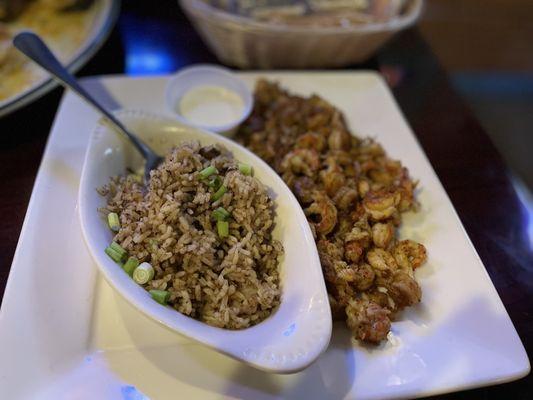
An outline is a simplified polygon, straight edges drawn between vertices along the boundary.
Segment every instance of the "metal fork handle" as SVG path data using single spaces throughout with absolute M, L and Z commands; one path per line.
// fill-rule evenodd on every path
M 148 160 L 157 156 L 141 139 L 130 133 L 120 121 L 94 99 L 61 64 L 42 40 L 39 36 L 31 32 L 21 32 L 13 39 L 13 43 L 16 48 L 43 68 L 49 72 L 66 86 L 82 97 L 105 116 L 117 130 L 126 135 L 143 157 Z

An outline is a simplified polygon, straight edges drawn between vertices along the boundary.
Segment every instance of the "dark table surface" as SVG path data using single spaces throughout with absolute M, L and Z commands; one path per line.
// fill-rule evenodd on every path
M 365 65 L 354 66 L 350 69 L 370 68 L 382 71 L 389 81 L 397 100 L 418 138 L 452 201 L 490 276 L 529 354 L 533 352 L 533 252 L 527 232 L 529 221 L 526 208 L 520 201 L 513 188 L 508 170 L 487 135 L 471 112 L 453 90 L 447 76 L 415 28 L 401 33 Z M 160 0 L 155 8 L 152 0 L 124 1 L 118 22 L 105 45 L 78 75 L 83 76 L 109 74 L 145 75 L 170 73 L 185 65 L 201 62 L 217 62 L 180 11 L 175 0 Z M 0 212 L 2 219 L 0 230 L 0 295 L 3 293 L 29 199 L 51 125 L 62 93 L 62 89 L 56 89 L 34 103 L 0 120 L 0 181 L 4 184 L 0 195 Z M 533 391 L 533 379 L 529 376 L 513 383 L 440 396 L 444 399 L 529 399 Z

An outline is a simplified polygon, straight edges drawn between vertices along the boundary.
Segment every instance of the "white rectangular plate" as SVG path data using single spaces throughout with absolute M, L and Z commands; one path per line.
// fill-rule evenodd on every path
M 392 156 L 401 160 L 421 183 L 420 200 L 423 208 L 417 213 L 405 215 L 401 235 L 425 243 L 430 261 L 416 273 L 423 290 L 423 302 L 404 313 L 393 326 L 389 341 L 376 348 L 365 348 L 351 341 L 347 331 L 341 324 L 335 327 L 330 348 L 309 369 L 295 375 L 281 376 L 260 372 L 172 333 L 138 313 L 108 287 L 98 274 L 82 240 L 77 213 L 77 193 L 82 164 L 88 138 L 98 118 L 96 113 L 70 92 L 66 94 L 60 107 L 37 178 L 6 288 L 0 317 L 0 399 L 98 399 L 251 398 L 255 399 L 302 398 L 310 399 L 339 398 L 373 399 L 423 396 L 509 381 L 525 376 L 531 368 L 524 348 L 481 262 L 433 170 L 381 78 L 372 72 L 332 73 L 245 73 L 241 75 L 251 86 L 258 76 L 276 79 L 293 92 L 305 95 L 318 93 L 343 111 L 354 133 L 377 138 Z M 148 78 L 136 79 L 118 77 L 87 80 L 86 87 L 104 97 L 109 107 L 134 108 L 164 113 L 164 89 L 167 78 Z

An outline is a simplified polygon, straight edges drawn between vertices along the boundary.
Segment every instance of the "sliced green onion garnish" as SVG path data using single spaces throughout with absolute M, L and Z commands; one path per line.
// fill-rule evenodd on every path
M 105 249 L 105 253 L 112 259 L 117 263 L 119 263 L 120 264 L 123 260 L 121 253 L 120 253 L 115 250 L 110 246 Z
M 144 166 L 141 166 L 134 171 L 134 175 L 136 175 L 142 178 L 144 176 L 145 170 Z
M 143 181 L 143 174 L 130 174 L 129 176 L 136 182 L 138 183 L 142 183 Z
M 139 265 L 139 261 L 134 257 L 129 257 L 125 264 L 123 266 L 124 271 L 129 275 L 132 276 L 132 275 L 134 271 Z
M 213 202 L 219 200 L 227 191 L 227 190 L 226 186 L 222 185 L 212 196 L 211 199 Z
M 224 238 L 228 236 L 229 234 L 229 224 L 227 221 L 223 221 L 219 220 L 218 222 L 217 220 L 217 231 L 220 238 Z
M 122 260 L 124 260 L 127 256 L 127 251 L 121 247 L 118 243 L 114 242 L 113 241 L 109 247 L 115 251 L 119 254 L 120 254 Z
M 166 305 L 171 294 L 167 291 L 161 290 L 156 290 L 154 289 L 149 291 L 149 292 L 154 300 L 163 305 Z
M 245 175 L 252 175 L 252 166 L 242 163 L 238 163 L 238 165 L 239 171 Z
M 133 272 L 133 279 L 136 283 L 141 284 L 145 284 L 151 280 L 154 276 L 154 270 L 150 263 L 144 262 L 138 266 Z
M 201 179 L 205 179 L 214 174 L 218 173 L 217 169 L 213 166 L 209 166 L 199 172 Z
M 214 218 L 218 221 L 226 221 L 231 215 L 227 210 L 222 207 L 220 207 L 215 210 L 214 210 L 212 214 Z
M 222 184 L 222 180 L 219 175 L 215 175 L 210 177 L 207 183 L 207 185 L 215 190 L 215 191 L 219 189 L 219 188 Z
M 113 241 L 110 245 L 110 247 L 117 251 L 121 253 L 126 253 L 126 250 L 121 247 L 117 242 Z
M 119 217 L 117 213 L 112 212 L 108 214 L 108 224 L 111 230 L 115 232 L 118 232 L 120 229 L 120 224 Z

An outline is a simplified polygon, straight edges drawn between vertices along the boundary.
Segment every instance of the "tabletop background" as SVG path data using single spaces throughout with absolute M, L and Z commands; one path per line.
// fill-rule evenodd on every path
M 381 71 L 391 86 L 394 95 L 446 190 L 485 266 L 530 356 L 533 352 L 533 251 L 528 234 L 528 225 L 533 223 L 513 188 L 508 169 L 484 130 L 460 97 L 454 91 L 445 72 L 415 27 L 401 33 L 365 64 L 353 66 L 349 69 L 373 69 Z M 216 58 L 205 46 L 173 0 L 159 0 L 156 7 L 149 0 L 123 1 L 121 14 L 108 40 L 94 58 L 79 72 L 78 76 L 113 74 L 148 75 L 171 73 L 186 65 L 202 62 L 218 63 Z M 0 120 L 0 180 L 3 185 L 0 195 L 0 293 L 2 297 L 33 185 L 53 119 L 63 91 L 59 87 L 32 104 Z M 516 382 L 435 397 L 439 399 L 529 399 L 533 390 L 532 374 Z

